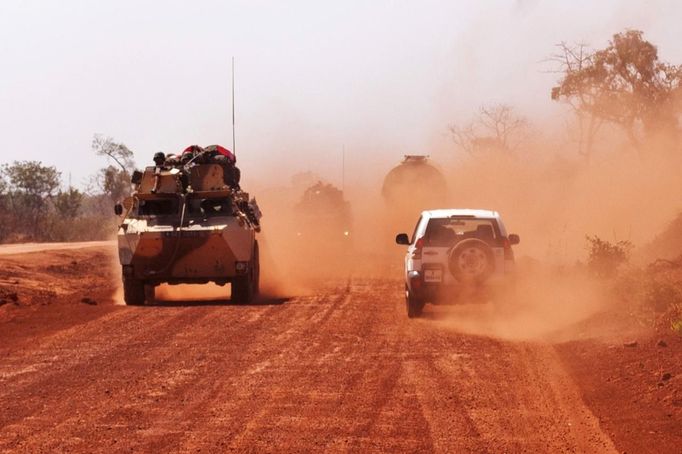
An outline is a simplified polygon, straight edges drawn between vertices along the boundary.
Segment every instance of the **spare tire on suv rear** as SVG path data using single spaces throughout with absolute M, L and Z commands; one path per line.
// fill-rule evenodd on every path
M 459 281 L 463 283 L 483 283 L 493 272 L 495 267 L 493 251 L 489 245 L 480 239 L 470 238 L 461 241 L 456 244 L 449 253 L 448 264 L 451 274 Z

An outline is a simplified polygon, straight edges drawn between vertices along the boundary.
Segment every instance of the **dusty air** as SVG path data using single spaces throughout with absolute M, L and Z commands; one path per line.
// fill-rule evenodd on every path
M 682 6 L 670 1 L 543 2 L 514 0 L 485 2 L 231 2 L 151 5 L 134 2 L 8 2 L 0 6 L 0 122 L 4 149 L 0 158 L 0 452 L 207 452 L 680 453 L 682 442 L 682 47 L 677 38 Z

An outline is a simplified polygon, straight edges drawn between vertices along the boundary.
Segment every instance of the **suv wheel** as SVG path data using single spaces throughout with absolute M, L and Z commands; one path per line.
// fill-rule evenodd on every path
M 406 306 L 408 318 L 415 318 L 421 316 L 425 303 L 417 298 L 412 294 L 406 286 L 405 292 Z
M 480 283 L 486 280 L 494 270 L 494 258 L 492 250 L 489 245 L 482 241 L 477 239 L 467 239 L 458 243 L 451 251 L 449 257 L 449 268 L 452 275 L 461 282 L 466 283 Z

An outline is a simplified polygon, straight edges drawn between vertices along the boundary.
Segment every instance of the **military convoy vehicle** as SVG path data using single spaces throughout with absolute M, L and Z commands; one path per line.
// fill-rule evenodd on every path
M 122 273 L 125 303 L 129 305 L 141 305 L 153 299 L 154 287 L 160 284 L 200 284 L 213 282 L 221 286 L 231 284 L 233 302 L 249 303 L 259 291 L 260 266 L 257 234 L 260 230 L 261 213 L 255 200 L 242 190 L 235 178 L 234 156 L 222 147 L 205 148 L 194 146 L 188 148 L 180 157 L 155 155 L 155 165 L 134 173 L 132 178 L 133 194 L 115 207 L 115 213 L 123 218 L 118 231 L 118 247 Z
M 293 274 L 306 278 L 326 276 L 332 268 L 337 272 L 345 270 L 352 257 L 354 246 L 351 206 L 349 202 L 345 200 L 343 191 L 330 184 L 318 181 L 305 189 L 291 211 L 291 222 L 288 230 L 292 236 L 286 245 L 289 249 L 290 269 Z
M 300 200 L 294 208 L 294 212 L 298 221 L 296 234 L 299 240 L 308 243 L 319 243 L 318 251 L 343 250 L 348 250 L 351 240 L 351 227 L 352 221 L 350 205 L 344 198 L 343 191 L 330 184 L 318 181 L 304 191 Z
M 428 156 L 422 155 L 405 155 L 401 163 L 389 171 L 384 179 L 382 190 L 382 195 L 387 206 L 393 210 L 404 211 L 408 210 L 412 216 L 414 211 L 419 212 L 426 207 L 438 207 L 447 203 L 447 187 L 446 180 L 442 173 L 429 162 Z
M 424 209 L 436 209 L 449 204 L 446 179 L 442 172 L 434 166 L 427 155 L 405 155 L 403 160 L 389 171 L 384 178 L 381 193 L 384 202 L 383 229 L 381 236 L 386 242 L 384 250 L 391 251 L 389 239 L 395 230 L 404 231 L 414 228 L 414 220 Z

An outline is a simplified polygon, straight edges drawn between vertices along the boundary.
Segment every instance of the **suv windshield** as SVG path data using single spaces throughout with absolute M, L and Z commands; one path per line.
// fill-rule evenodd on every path
M 428 246 L 443 247 L 449 247 L 464 239 L 471 238 L 477 238 L 493 245 L 498 238 L 496 222 L 492 219 L 464 218 L 434 218 L 429 221 L 424 237 L 425 244 Z

